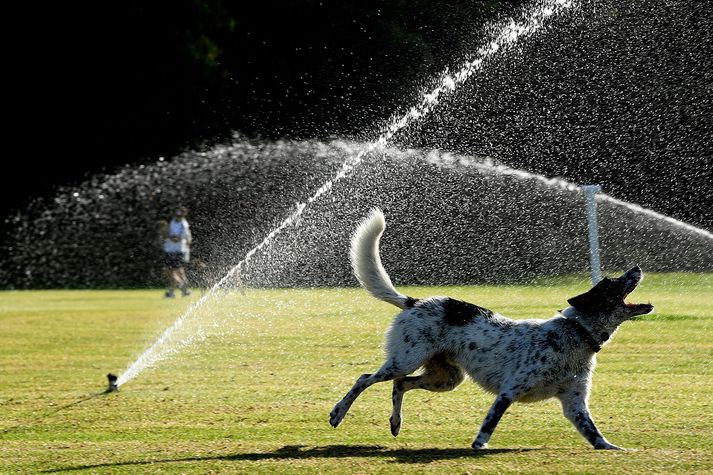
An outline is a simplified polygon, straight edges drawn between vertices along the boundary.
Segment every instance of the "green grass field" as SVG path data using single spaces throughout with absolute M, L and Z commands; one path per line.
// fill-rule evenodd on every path
M 654 302 L 657 314 L 623 325 L 612 341 L 599 355 L 590 405 L 596 422 L 611 442 L 632 449 L 626 452 L 594 451 L 565 420 L 556 401 L 513 405 L 491 438 L 490 449 L 476 453 L 470 449 L 471 441 L 494 398 L 469 381 L 450 393 L 409 392 L 405 398 L 403 431 L 397 439 L 389 435 L 390 384 L 375 385 L 362 395 L 338 430 L 328 426 L 328 413 L 360 374 L 373 371 L 382 363 L 382 337 L 396 309 L 357 289 L 257 290 L 224 293 L 198 313 L 186 330 L 206 329 L 203 339 L 140 374 L 117 392 L 101 396 L 107 371 L 120 372 L 200 295 L 172 301 L 163 299 L 161 291 L 48 291 L 0 292 L 0 473 L 64 472 L 69 473 L 382 473 L 569 472 L 592 473 L 710 473 L 713 469 L 713 275 L 664 274 L 649 276 L 629 300 Z M 439 294 L 469 300 L 514 318 L 549 317 L 571 296 L 587 288 L 586 278 L 550 279 L 529 286 L 402 288 L 415 297 Z

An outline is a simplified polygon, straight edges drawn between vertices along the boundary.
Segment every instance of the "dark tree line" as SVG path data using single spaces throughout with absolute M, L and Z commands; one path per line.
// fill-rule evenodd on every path
M 150 160 L 225 139 L 235 130 L 252 137 L 321 137 L 333 135 L 366 136 L 427 78 L 461 55 L 464 38 L 474 35 L 485 21 L 518 5 L 521 1 L 491 0 L 273 0 L 251 1 L 207 0 L 128 0 L 122 1 L 76 2 L 23 7 L 15 37 L 10 91 L 17 103 L 10 140 L 17 169 L 13 185 L 3 190 L 1 215 L 25 205 L 29 197 L 49 192 L 52 185 L 76 182 L 94 172 L 137 161 Z

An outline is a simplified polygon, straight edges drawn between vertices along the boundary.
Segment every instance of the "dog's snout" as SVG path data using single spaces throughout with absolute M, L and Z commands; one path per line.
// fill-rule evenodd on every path
M 632 277 L 637 278 L 637 279 L 643 276 L 643 272 L 640 266 L 636 265 L 636 266 L 632 267 L 625 275 Z

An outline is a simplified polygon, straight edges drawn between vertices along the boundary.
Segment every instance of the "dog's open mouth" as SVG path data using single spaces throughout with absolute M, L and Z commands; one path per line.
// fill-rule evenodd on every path
M 628 303 L 625 301 L 629 295 L 630 294 L 635 290 L 638 285 L 638 281 L 636 281 L 626 289 L 623 296 L 622 297 L 622 302 L 625 307 L 630 308 L 635 308 L 640 305 L 644 304 Z
M 637 314 L 643 314 L 650 313 L 654 308 L 651 303 L 627 303 L 625 300 L 637 287 L 641 281 L 643 276 L 639 267 L 635 267 L 635 268 L 626 273 L 626 287 L 624 291 L 624 295 L 622 297 L 622 304 L 628 309 L 633 311 Z

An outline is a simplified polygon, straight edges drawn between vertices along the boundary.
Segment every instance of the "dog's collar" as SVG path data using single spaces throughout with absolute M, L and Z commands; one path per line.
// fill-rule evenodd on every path
M 580 338 L 585 342 L 594 353 L 600 352 L 602 343 L 598 342 L 584 326 L 574 318 L 573 308 L 571 307 L 559 312 L 571 325 Z

